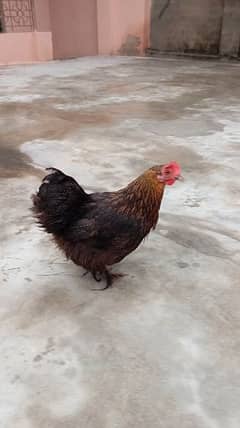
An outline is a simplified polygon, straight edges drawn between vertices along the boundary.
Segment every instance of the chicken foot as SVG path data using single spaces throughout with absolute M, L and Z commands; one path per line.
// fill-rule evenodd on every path
M 105 290 L 110 287 L 111 287 L 114 281 L 115 280 L 124 276 L 125 276 L 124 274 L 116 273 L 112 273 L 105 269 L 102 273 L 105 277 L 106 282 L 106 286 L 100 289 L 92 289 L 96 291 L 101 291 Z M 92 272 L 92 275 L 95 280 L 95 281 L 100 282 L 102 279 L 102 277 L 98 277 L 97 274 L 97 272 Z M 100 275 L 102 274 L 100 273 L 99 273 Z

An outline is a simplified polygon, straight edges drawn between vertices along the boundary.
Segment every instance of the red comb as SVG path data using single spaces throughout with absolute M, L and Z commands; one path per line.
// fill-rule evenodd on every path
M 175 175 L 179 175 L 181 174 L 181 170 L 180 165 L 175 161 L 173 161 L 169 163 L 164 165 L 164 169 L 167 168 L 165 169 L 169 169 L 169 168 L 173 170 Z

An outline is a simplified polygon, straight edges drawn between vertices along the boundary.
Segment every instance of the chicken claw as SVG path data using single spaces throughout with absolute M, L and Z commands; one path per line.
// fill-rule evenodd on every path
M 105 274 L 106 286 L 100 289 L 96 288 L 92 289 L 94 291 L 102 291 L 107 289 L 111 287 L 112 287 L 113 283 L 116 279 L 121 278 L 127 275 L 126 274 L 116 273 L 112 273 L 107 270 L 107 269 L 103 272 L 104 276 Z M 100 282 L 102 278 L 101 279 L 97 278 L 95 273 L 93 274 L 92 272 L 92 274 L 94 278 L 97 282 Z

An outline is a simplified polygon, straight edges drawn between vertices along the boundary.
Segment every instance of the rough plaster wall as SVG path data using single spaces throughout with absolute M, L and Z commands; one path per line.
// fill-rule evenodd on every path
M 220 51 L 222 55 L 231 55 L 235 56 L 240 55 L 240 50 L 239 52 L 240 46 L 240 0 L 225 0 L 224 9 L 224 15 L 222 31 L 221 44 Z
M 49 6 L 50 0 L 33 0 L 34 14 L 35 30 L 39 32 L 50 32 L 51 30 L 50 10 Z
M 97 21 L 98 33 L 98 51 L 100 55 L 129 55 L 138 56 L 144 54 L 145 50 L 149 44 L 149 34 L 150 10 L 151 0 L 97 0 L 98 22 Z
M 96 0 L 50 0 L 50 12 L 52 28 L 53 42 L 53 51 L 55 59 L 71 58 L 88 55 L 95 55 L 98 53 L 97 42 L 97 15 Z
M 223 0 L 152 0 L 151 23 L 151 48 L 163 51 L 198 52 L 198 53 L 217 54 L 219 49 L 223 16 Z

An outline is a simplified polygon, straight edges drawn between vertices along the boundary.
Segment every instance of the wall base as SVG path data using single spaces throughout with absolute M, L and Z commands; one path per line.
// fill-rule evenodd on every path
M 4 65 L 19 64 L 37 62 L 47 61 L 53 59 L 52 38 L 52 32 L 27 32 L 23 33 L 0 33 L 0 65 Z

